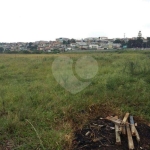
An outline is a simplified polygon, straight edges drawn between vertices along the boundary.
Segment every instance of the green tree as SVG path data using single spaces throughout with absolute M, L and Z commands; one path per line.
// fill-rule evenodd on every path
M 127 47 L 129 48 L 132 48 L 137 47 L 136 44 L 136 40 L 131 39 L 131 41 L 130 39 L 127 43 Z
M 67 41 L 63 40 L 63 44 L 66 45 L 67 45 Z
M 0 52 L 1 54 L 4 50 L 4 48 L 2 47 L 0 47 Z
M 70 43 L 76 43 L 75 39 L 72 38 L 70 41 Z
M 37 45 L 33 45 L 35 46 L 31 46 L 31 50 L 37 50 Z
M 143 39 L 142 41 L 141 37 L 138 37 L 136 41 L 136 47 L 141 48 L 143 47 Z
M 150 37 L 147 37 L 147 42 L 146 47 L 150 48 Z
M 128 44 L 123 40 L 117 39 L 112 43 L 116 43 L 121 44 L 121 48 L 122 47 L 126 45 Z
M 127 44 L 123 39 L 121 42 L 121 47 L 128 45 Z
M 30 42 L 27 48 L 29 48 L 31 50 L 37 50 L 37 45 L 35 45 L 31 42 Z
M 117 39 L 112 43 L 121 43 L 123 42 L 119 39 Z
M 67 42 L 67 44 L 70 44 L 71 43 L 69 39 Z
M 31 42 L 29 43 L 27 48 L 31 49 L 33 43 Z

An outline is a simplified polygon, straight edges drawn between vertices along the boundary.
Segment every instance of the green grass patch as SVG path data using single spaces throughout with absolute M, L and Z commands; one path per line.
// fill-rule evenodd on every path
M 150 121 L 150 74 L 150 51 L 131 51 L 121 51 L 96 53 L 66 54 L 53 54 L 49 55 L 43 54 L 35 54 L 30 55 L 26 54 L 1 54 L 0 57 L 0 145 L 4 146 L 7 140 L 14 140 L 14 147 L 18 150 L 35 149 L 58 150 L 69 149 L 73 135 L 72 133 L 76 125 L 82 125 L 88 120 L 84 119 L 87 114 L 82 112 L 88 112 L 91 106 L 96 105 L 100 107 L 104 105 L 107 106 L 113 106 L 114 109 L 118 109 L 123 113 L 127 111 L 148 121 Z M 59 56 L 67 56 L 76 61 L 81 57 L 86 55 L 91 56 L 98 62 L 98 73 L 90 81 L 90 85 L 77 94 L 72 94 L 64 89 L 55 79 L 52 72 L 52 62 Z M 95 117 L 101 115 L 101 111 L 100 111 L 95 114 Z

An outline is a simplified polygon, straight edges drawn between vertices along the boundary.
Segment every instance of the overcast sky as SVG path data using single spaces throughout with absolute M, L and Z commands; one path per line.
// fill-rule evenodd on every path
M 136 37 L 140 29 L 144 38 L 145 37 L 150 36 L 150 0 L 0 0 L 0 42 L 18 42 L 20 41 L 25 42 L 43 40 L 54 40 L 59 37 L 77 38 L 96 37 L 107 36 L 108 38 L 112 38 L 123 37 L 125 32 L 127 37 Z

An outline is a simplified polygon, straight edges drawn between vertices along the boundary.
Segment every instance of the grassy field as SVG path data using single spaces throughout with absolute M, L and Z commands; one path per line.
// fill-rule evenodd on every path
M 5 146 L 8 142 L 18 150 L 58 150 L 69 149 L 71 145 L 71 141 L 73 137 L 73 131 L 77 128 L 79 128 L 90 118 L 99 116 L 109 110 L 120 113 L 129 112 L 150 122 L 150 51 L 125 51 L 121 52 L 117 51 L 116 52 L 112 52 L 69 54 L 43 54 L 37 55 L 31 54 L 27 55 L 15 54 L 1 54 L 0 57 L 0 148 Z M 52 72 L 52 64 L 56 57 L 64 55 L 69 57 L 75 61 L 82 56 L 92 56 L 98 63 L 99 70 L 95 77 L 90 80 L 91 84 L 87 88 L 76 94 L 72 94 L 64 89 L 55 79 Z

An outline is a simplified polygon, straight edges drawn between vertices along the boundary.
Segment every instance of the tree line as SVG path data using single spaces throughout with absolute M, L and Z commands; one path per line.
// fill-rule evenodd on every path
M 129 48 L 150 48 L 150 37 L 147 37 L 147 41 L 145 42 L 141 37 L 137 37 L 137 39 L 130 39 L 130 40 L 126 42 L 123 40 L 118 39 L 113 42 L 116 43 L 120 43 L 121 45 L 121 47 L 126 46 Z

